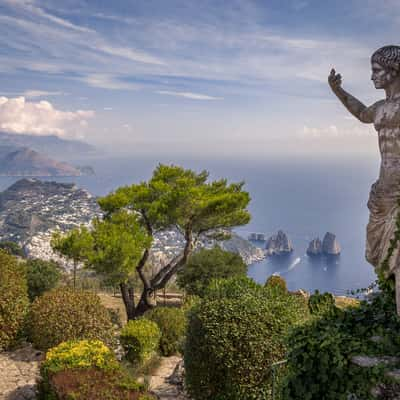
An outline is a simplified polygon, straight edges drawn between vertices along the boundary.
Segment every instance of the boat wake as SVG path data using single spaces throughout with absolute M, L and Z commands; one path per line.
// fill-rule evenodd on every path
M 298 259 L 297 257 L 289 267 L 288 270 L 289 271 L 293 270 L 299 263 L 300 263 L 301 259 L 299 256 Z

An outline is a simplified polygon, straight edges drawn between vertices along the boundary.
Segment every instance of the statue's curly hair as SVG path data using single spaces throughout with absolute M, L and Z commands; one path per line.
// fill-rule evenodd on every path
M 379 49 L 374 52 L 371 58 L 371 62 L 375 62 L 381 65 L 386 68 L 390 68 L 396 70 L 394 71 L 400 72 L 400 46 L 389 45 L 383 47 Z

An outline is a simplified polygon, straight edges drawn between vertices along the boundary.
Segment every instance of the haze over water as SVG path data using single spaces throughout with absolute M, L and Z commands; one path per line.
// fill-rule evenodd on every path
M 249 267 L 249 275 L 257 281 L 263 283 L 270 274 L 278 273 L 285 278 L 291 290 L 300 289 L 329 291 L 339 294 L 345 294 L 346 290 L 366 287 L 376 278 L 372 268 L 365 260 L 365 229 L 368 219 L 367 201 L 370 187 L 378 175 L 378 161 L 372 158 L 364 159 L 360 157 L 352 161 L 278 160 L 206 160 L 158 159 L 160 160 L 132 158 L 87 159 L 84 164 L 90 163 L 96 171 L 96 175 L 76 178 L 58 178 L 53 180 L 70 182 L 74 180 L 78 185 L 87 189 L 94 195 L 103 195 L 120 186 L 148 179 L 158 162 L 173 163 L 198 170 L 207 169 L 211 174 L 211 178 L 227 177 L 231 181 L 244 180 L 252 199 L 250 205 L 252 220 L 247 226 L 238 228 L 237 232 L 245 237 L 251 232 L 262 232 L 269 236 L 281 229 L 288 234 L 293 243 L 295 250 L 289 257 L 282 259 L 270 258 Z M 342 248 L 342 253 L 338 259 L 321 259 L 312 261 L 305 254 L 309 241 L 318 236 L 322 239 L 327 231 L 335 233 Z M 0 178 L 0 185 L 2 190 L 14 182 L 16 178 Z

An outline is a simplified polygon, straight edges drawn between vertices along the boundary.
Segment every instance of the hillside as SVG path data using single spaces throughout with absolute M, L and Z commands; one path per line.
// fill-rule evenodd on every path
M 87 143 L 76 140 L 70 140 L 62 139 L 54 135 L 42 136 L 16 134 L 12 134 L 4 132 L 0 132 L 0 156 L 2 147 L 10 148 L 15 150 L 22 147 L 28 147 L 40 153 L 46 154 L 52 157 L 62 156 L 64 158 L 69 156 L 74 157 L 78 155 L 86 155 L 96 152 L 95 148 Z
M 0 175 L 7 176 L 79 176 L 82 174 L 80 170 L 66 163 L 57 161 L 52 159 L 29 148 L 23 147 L 2 155 L 0 158 Z

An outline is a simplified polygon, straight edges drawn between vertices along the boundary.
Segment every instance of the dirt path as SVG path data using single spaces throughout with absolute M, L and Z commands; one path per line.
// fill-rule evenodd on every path
M 30 345 L 24 347 L 11 352 L 0 353 L 0 400 L 32 400 L 36 398 L 36 393 L 35 388 L 36 380 L 39 375 L 39 362 L 42 358 L 42 353 L 34 350 Z
M 153 393 L 157 395 L 160 400 L 170 400 L 174 399 L 179 400 L 188 400 L 188 398 L 183 394 L 182 390 L 182 386 L 179 384 L 171 383 L 176 381 L 176 379 L 173 380 L 169 378 L 172 376 L 176 367 L 182 360 L 182 357 L 173 356 L 171 357 L 163 357 L 160 365 L 157 370 L 153 374 L 150 381 L 150 389 Z

